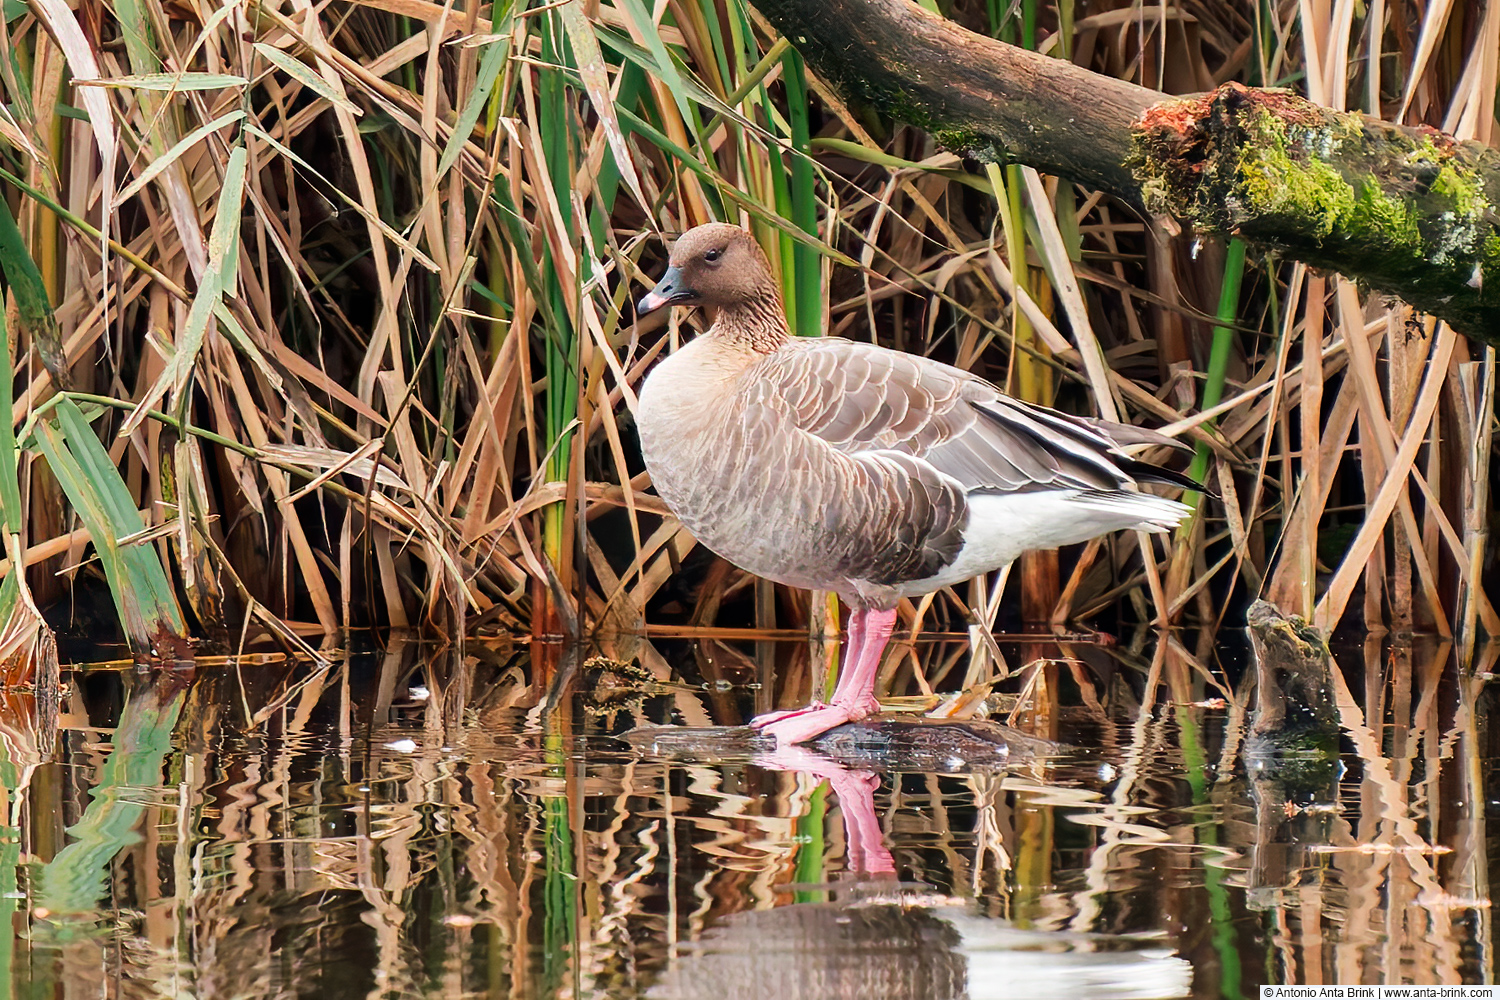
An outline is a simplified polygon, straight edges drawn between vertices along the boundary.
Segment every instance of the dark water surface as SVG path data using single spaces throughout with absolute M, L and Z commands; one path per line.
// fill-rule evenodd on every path
M 46 703 L 11 691 L 0 704 L 8 808 L 0 820 L 0 904 L 15 932 L 0 937 L 0 971 L 17 996 L 221 998 L 730 998 L 1251 997 L 1260 983 L 1493 983 L 1487 783 L 1497 761 L 1484 679 L 1458 680 L 1446 646 L 1357 646 L 1339 662 L 1363 714 L 1344 706 L 1341 768 L 1279 764 L 1253 783 L 1240 761 L 1250 699 L 1171 641 L 1087 667 L 1064 657 L 1035 675 L 1027 728 L 1080 749 L 996 748 L 985 724 L 914 745 L 889 743 L 878 727 L 843 745 L 788 754 L 767 753 L 739 731 L 617 738 L 637 725 L 731 726 L 783 699 L 749 654 L 715 642 L 667 651 L 679 668 L 579 664 L 573 692 L 551 699 L 527 653 L 470 647 L 462 657 L 406 646 L 326 664 L 252 661 L 148 679 L 128 670 L 66 674 L 51 754 Z

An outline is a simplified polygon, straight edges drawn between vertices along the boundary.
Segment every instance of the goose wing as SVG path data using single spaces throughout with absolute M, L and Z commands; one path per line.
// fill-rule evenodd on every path
M 972 492 L 1025 492 L 1053 489 L 1116 490 L 1141 478 L 1177 482 L 1183 477 L 1130 459 L 1117 450 L 1121 445 L 1146 442 L 1175 445 L 1173 440 L 1136 427 L 1073 416 L 1015 400 L 971 373 L 924 358 L 840 338 L 829 338 L 788 345 L 757 367 L 754 404 L 773 408 L 794 426 L 845 453 L 895 452 L 919 459 Z

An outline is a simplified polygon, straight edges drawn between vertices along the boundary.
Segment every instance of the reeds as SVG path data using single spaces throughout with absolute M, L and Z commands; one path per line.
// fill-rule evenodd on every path
M 317 8 L 302 1 L 191 8 L 139 0 L 83 18 L 56 0 L 38 0 L 0 28 L 4 45 L 0 241 L 14 354 L 13 440 L 0 434 L 9 567 L 25 564 L 31 598 L 4 596 L 13 619 L 58 600 L 87 554 L 81 522 L 127 620 L 228 644 L 254 631 L 417 625 L 448 636 L 489 628 L 545 633 L 658 620 L 801 627 L 825 616 L 804 598 L 752 585 L 736 571 L 705 571 L 689 539 L 646 490 L 628 418 L 640 376 L 700 319 L 680 316 L 634 324 L 629 303 L 661 266 L 664 236 L 715 217 L 746 222 L 771 252 L 797 332 L 868 338 L 971 368 L 1029 398 L 1176 431 L 1197 444 L 1196 470 L 1221 494 L 1175 544 L 1095 544 L 1051 572 L 1016 574 L 1035 617 L 1093 616 L 1127 596 L 1127 617 L 1218 622 L 1248 595 L 1263 593 L 1320 621 L 1465 633 L 1500 628 L 1485 589 L 1492 357 L 1395 303 L 1368 300 L 1343 279 L 1172 234 L 1064 180 L 959 161 L 922 132 L 846 105 L 741 0 L 609 0 L 467 9 L 408 0 Z M 1223 80 L 1302 87 L 1314 100 L 1491 139 L 1500 15 L 1494 4 L 1417 7 L 1339 3 L 1006 4 L 958 2 L 939 8 L 969 26 L 1171 93 L 1206 89 Z M 977 617 L 965 595 L 947 594 L 905 613 L 908 627 L 962 625 Z

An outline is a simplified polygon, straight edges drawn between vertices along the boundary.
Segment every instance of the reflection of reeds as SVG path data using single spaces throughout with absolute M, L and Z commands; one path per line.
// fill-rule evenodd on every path
M 13 797 L 27 854 L 78 874 L 68 902 L 94 930 L 69 937 L 38 923 L 20 978 L 63 997 L 96 995 L 98 968 L 114 968 L 130 989 L 169 982 L 197 995 L 293 996 L 319 992 L 333 968 L 360 994 L 637 997 L 717 941 L 723 927 L 755 924 L 734 915 L 792 904 L 792 885 L 815 874 L 849 905 L 842 803 L 811 776 L 764 770 L 742 760 L 690 763 L 627 754 L 596 737 L 631 724 L 630 709 L 613 722 L 575 706 L 567 718 L 589 748 L 523 729 L 540 696 L 523 660 L 483 653 L 426 660 L 411 645 L 354 665 L 291 664 L 276 683 L 247 683 L 230 668 L 202 677 L 181 709 L 194 734 L 169 746 L 148 702 L 132 699 L 105 755 L 98 744 L 117 721 L 75 684 L 64 719 L 65 767 L 46 765 Z M 931 886 L 912 907 L 971 900 L 963 935 L 983 934 L 993 917 L 1086 949 L 1093 935 L 1139 935 L 1178 952 L 1227 995 L 1271 971 L 1282 981 L 1474 981 L 1487 932 L 1488 859 L 1482 786 L 1495 743 L 1482 721 L 1491 696 L 1476 680 L 1449 698 L 1440 682 L 1454 655 L 1445 643 L 1370 644 L 1341 665 L 1366 677 L 1364 713 L 1345 690 L 1338 703 L 1358 756 L 1332 790 L 1257 812 L 1235 770 L 1214 765 L 1235 736 L 1186 646 L 1168 641 L 1128 654 L 1079 717 L 1065 704 L 1064 733 L 1097 726 L 1101 752 L 971 774 L 884 774 L 873 802 L 901 878 Z M 18 882 L 31 904 L 60 910 L 47 877 Z M 682 687 L 642 708 L 695 699 L 707 715 L 715 693 Z M 473 699 L 445 713 L 438 682 Z M 361 708 L 383 690 L 387 707 L 373 725 Z M 65 852 L 63 825 L 72 821 L 81 838 Z

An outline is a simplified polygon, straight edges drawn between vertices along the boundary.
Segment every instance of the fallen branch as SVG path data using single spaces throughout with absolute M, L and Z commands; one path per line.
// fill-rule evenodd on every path
M 1479 340 L 1500 344 L 1500 152 L 1426 128 L 1412 128 L 1324 108 L 1288 93 L 1226 85 L 1212 94 L 1175 99 L 971 32 L 906 0 L 751 0 L 821 74 L 847 97 L 932 133 L 943 145 L 985 161 L 1018 162 L 1108 192 L 1175 225 L 1218 235 L 1238 235 L 1260 251 L 1283 253 L 1402 298 Z

